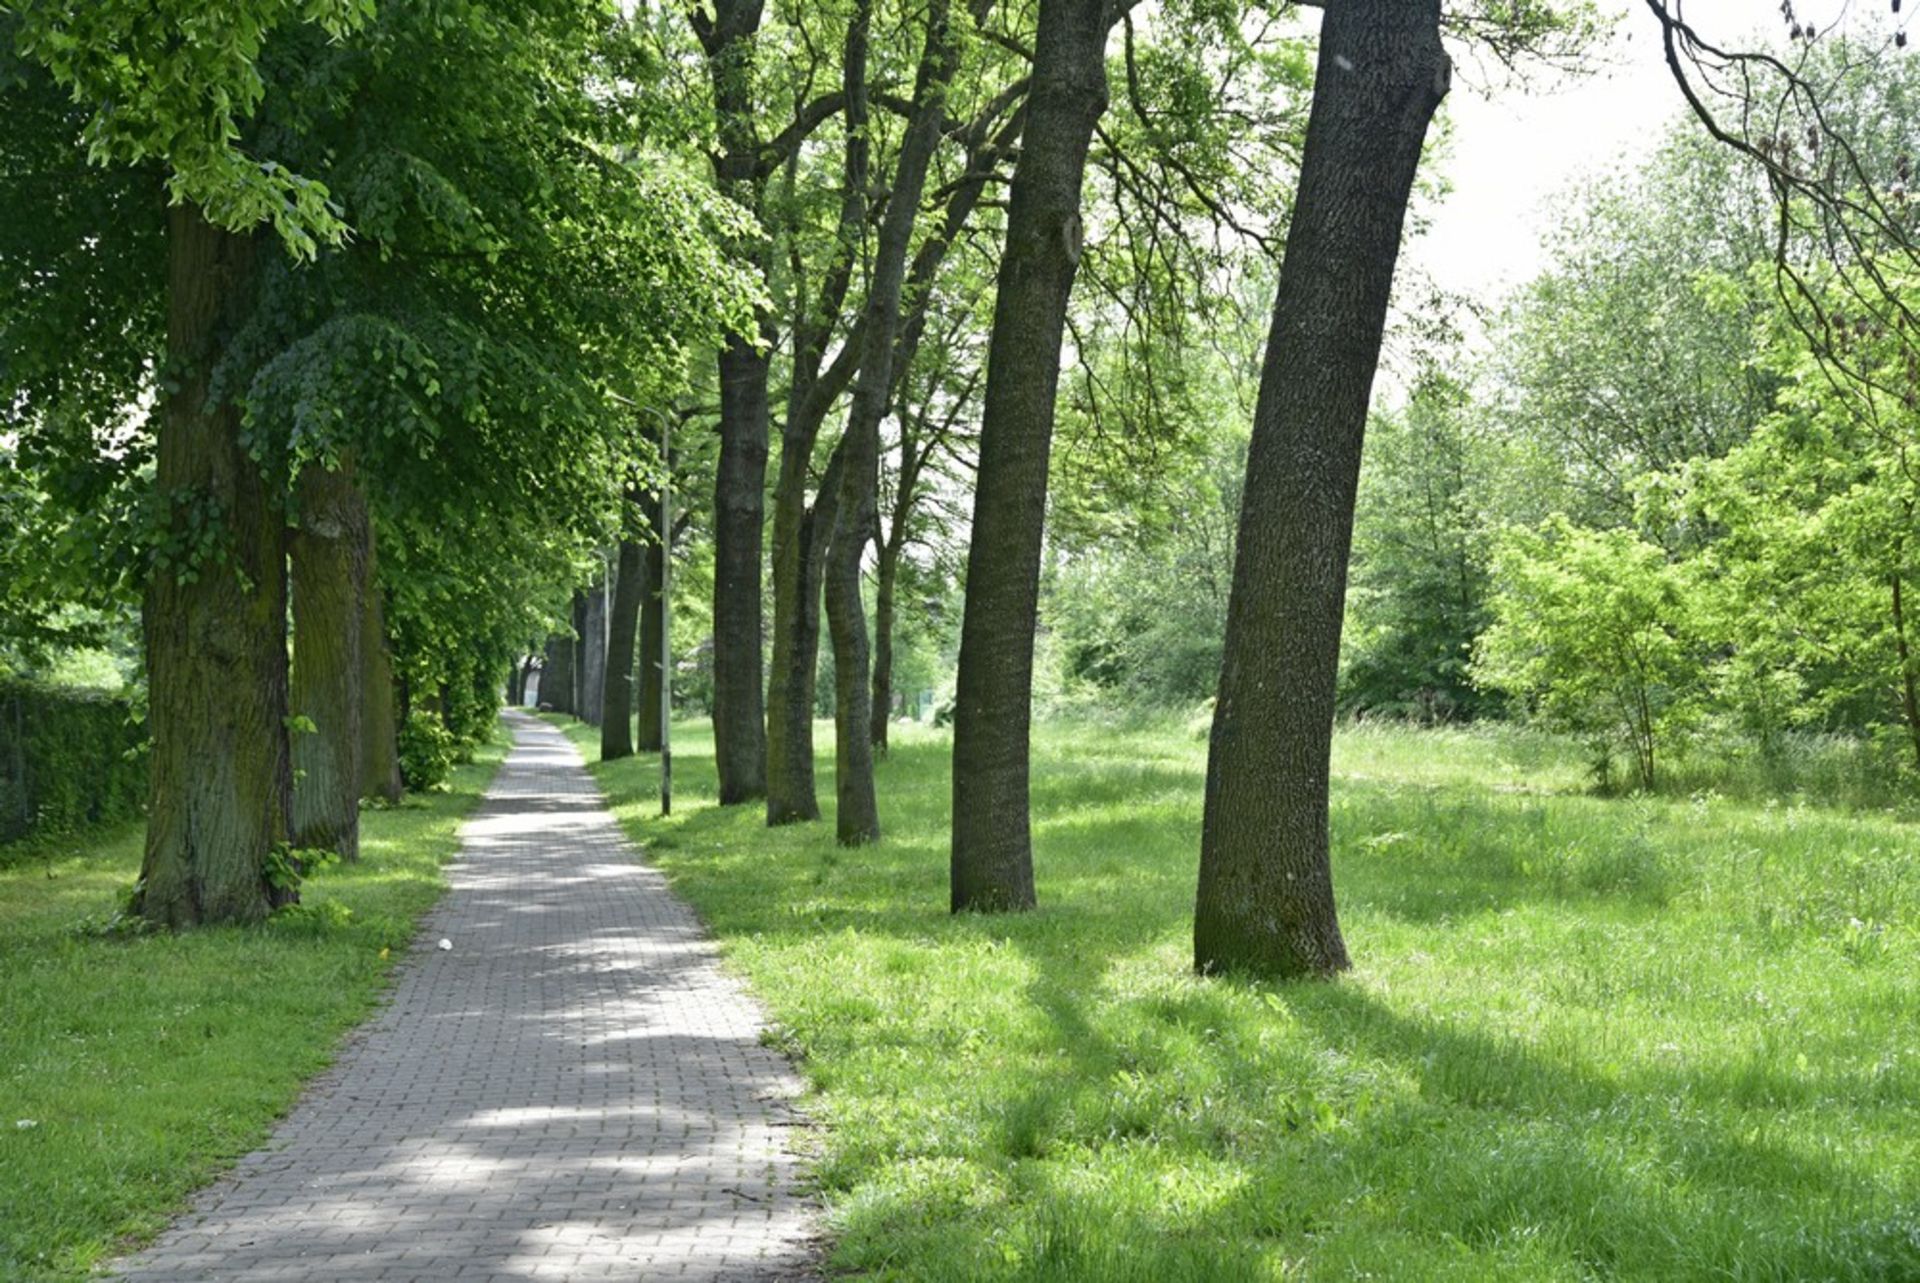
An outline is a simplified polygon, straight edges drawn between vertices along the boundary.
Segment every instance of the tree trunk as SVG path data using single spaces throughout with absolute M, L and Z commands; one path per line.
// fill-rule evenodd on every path
M 629 537 L 619 543 L 605 670 L 604 695 L 601 723 L 601 761 L 613 761 L 633 753 L 633 705 L 636 631 L 641 600 L 648 586 L 645 579 L 645 547 L 638 537 Z M 639 496 L 630 496 L 628 503 L 637 504 Z
M 864 243 L 871 153 L 866 75 L 871 1 L 857 0 L 846 29 L 842 60 L 845 136 L 837 254 L 830 262 L 817 297 L 809 302 L 801 289 L 794 288 L 793 356 L 775 497 L 772 543 L 774 594 L 772 685 L 768 707 L 768 765 L 767 820 L 770 827 L 820 818 L 814 778 L 813 728 L 824 556 L 836 518 L 845 450 L 845 438 L 834 451 L 812 507 L 806 502 L 813 455 L 823 421 L 854 371 L 862 348 L 849 336 L 831 367 L 821 368 L 851 282 L 856 252 Z M 796 260 L 795 281 L 802 279 Z
M 929 0 L 926 9 L 927 34 L 917 76 L 914 108 L 903 137 L 892 188 L 876 247 L 864 323 L 863 351 L 849 411 L 838 512 L 827 554 L 823 588 L 835 660 L 837 837 L 845 846 L 874 841 L 881 836 L 873 776 L 868 639 L 861 590 L 861 560 L 875 530 L 880 428 L 892 391 L 892 365 L 901 322 L 901 299 L 912 235 L 933 154 L 938 143 L 953 65 L 946 0 Z
M 878 552 L 870 737 L 875 753 L 883 757 L 887 752 L 893 700 L 893 636 L 895 613 L 895 595 L 900 554 L 898 547 L 890 542 L 882 542 Z
M 733 338 L 719 357 L 722 392 L 721 449 L 715 492 L 713 719 L 721 805 L 741 804 L 765 795 L 765 741 L 761 632 L 763 494 L 768 448 L 768 358 L 744 339 Z
M 268 858 L 289 839 L 292 781 L 288 732 L 287 589 L 284 514 L 241 440 L 240 409 L 231 402 L 210 403 L 210 375 L 223 345 L 252 301 L 256 247 L 252 239 L 208 224 L 197 207 L 182 204 L 168 211 L 168 393 L 159 420 L 154 489 L 167 505 L 167 526 L 150 571 L 143 611 L 152 745 L 148 829 L 134 911 L 153 923 L 171 928 L 257 920 L 295 895 L 268 882 Z M 196 547 L 197 536 L 210 531 L 216 548 Z
M 1049 459 L 1065 312 L 1081 251 L 1081 191 L 1090 136 L 1106 104 L 1105 47 L 1108 27 L 1103 0 L 1041 0 L 1029 113 L 1013 183 L 990 342 L 956 691 L 951 852 L 951 906 L 954 911 L 1026 910 L 1035 904 L 1028 808 L 1032 660 Z
M 312 723 L 293 734 L 291 746 L 294 772 L 293 841 L 297 847 L 334 850 L 345 860 L 358 859 L 359 799 L 362 785 L 361 756 L 364 666 L 360 655 L 367 564 L 368 514 L 349 463 L 332 472 L 315 462 L 303 467 L 297 482 L 298 515 L 290 546 L 294 639 L 290 701 L 293 714 Z
M 572 634 L 569 650 L 569 698 L 568 711 L 577 718 L 584 719 L 586 706 L 584 702 L 585 674 L 588 642 L 587 593 L 577 589 L 573 595 L 570 614 Z
M 666 625 L 666 604 L 661 591 L 665 578 L 667 547 L 661 534 L 662 496 L 657 492 L 648 496 L 647 507 L 655 533 L 645 546 L 645 584 L 641 609 L 637 748 L 642 752 L 659 753 L 664 743 L 660 715 L 664 674 L 661 664 L 663 632 Z
M 540 688 L 541 703 L 550 710 L 565 713 L 573 713 L 573 680 L 575 640 L 566 634 L 554 634 L 548 639 L 545 665 L 542 674 Z
M 603 576 L 582 595 L 581 667 L 580 688 L 580 717 L 590 725 L 599 725 L 603 714 L 607 668 L 608 587 Z
M 398 722 L 395 705 L 395 680 L 384 620 L 384 603 L 378 580 L 377 538 L 369 518 L 365 577 L 360 620 L 361 634 L 359 654 L 363 672 L 360 687 L 362 702 L 360 767 L 362 797 L 398 803 L 404 791 L 398 756 Z
M 1915 752 L 1916 765 L 1920 767 L 1920 690 L 1916 690 L 1916 675 L 1905 623 L 1902 575 L 1896 570 L 1890 575 L 1892 617 L 1901 675 L 1901 695 L 1903 712 L 1912 746 Z M 1900 555 L 1900 545 L 1895 543 L 1895 557 Z
M 1195 966 L 1201 973 L 1234 968 L 1272 976 L 1328 975 L 1350 965 L 1335 912 L 1329 855 L 1328 780 L 1336 675 L 1356 491 L 1363 437 L 1407 203 L 1430 119 L 1447 90 L 1450 67 L 1438 33 L 1438 0 L 1348 0 L 1325 9 L 1308 133 L 1255 412 L 1209 759 L 1195 923 Z
M 769 441 L 768 376 L 773 335 L 765 317 L 760 321 L 759 348 L 750 336 L 731 335 L 718 354 L 721 446 L 714 487 L 713 716 L 719 803 L 730 806 L 764 796 L 766 785 L 766 742 L 762 655 L 762 573 L 765 475 Z M 708 60 L 721 147 L 714 164 L 721 191 L 758 218 L 761 203 L 753 87 L 753 48 L 764 0 L 716 0 L 712 22 L 695 22 Z M 740 245 L 735 252 L 759 262 L 764 245 Z
M 837 515 L 845 454 L 837 447 L 821 482 L 818 499 L 810 511 L 804 504 L 804 480 L 799 488 L 800 502 L 790 536 L 776 527 L 774 575 L 776 598 L 773 668 L 777 691 L 769 710 L 769 786 L 766 820 L 773 826 L 819 819 L 812 742 L 826 544 Z

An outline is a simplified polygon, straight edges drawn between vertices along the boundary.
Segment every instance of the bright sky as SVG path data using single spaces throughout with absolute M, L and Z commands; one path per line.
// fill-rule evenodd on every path
M 1580 175 L 1646 157 L 1656 146 L 1663 126 L 1685 107 L 1662 57 L 1659 25 L 1641 0 L 1597 0 L 1603 12 L 1622 15 L 1613 39 L 1594 61 L 1605 64 L 1599 73 L 1577 80 L 1542 76 L 1537 84 L 1485 90 L 1467 82 L 1479 78 L 1470 67 L 1457 76 L 1446 106 L 1454 121 L 1453 151 L 1443 170 L 1455 186 L 1433 217 L 1428 234 L 1410 246 L 1410 260 L 1443 287 L 1493 303 L 1505 289 L 1524 282 L 1544 265 L 1543 238 L 1555 219 L 1555 203 Z M 1726 47 L 1753 48 L 1753 38 L 1776 41 L 1784 29 L 1777 0 L 1685 0 L 1681 14 L 1704 37 Z M 1802 0 L 1795 6 L 1801 17 L 1825 24 L 1841 15 L 1846 0 Z M 1877 14 L 1888 0 L 1864 0 Z

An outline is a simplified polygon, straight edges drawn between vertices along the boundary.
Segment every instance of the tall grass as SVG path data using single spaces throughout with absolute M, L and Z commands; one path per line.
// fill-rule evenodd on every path
M 872 848 L 836 849 L 828 823 L 767 831 L 756 808 L 716 808 L 703 731 L 680 734 L 675 817 L 659 821 L 650 758 L 596 768 L 623 821 L 704 915 L 761 994 L 812 1085 L 815 1178 L 832 1214 L 835 1267 L 876 1279 L 1920 1279 L 1920 978 L 1914 965 L 1920 898 L 1914 827 L 1895 814 L 1720 797 L 1592 797 L 1578 747 L 1528 733 L 1361 728 L 1338 737 L 1333 816 L 1337 880 L 1356 972 L 1332 984 L 1282 985 L 1195 979 L 1187 968 L 1205 744 L 1178 727 L 1144 731 L 1052 726 L 1037 732 L 1034 794 L 1040 911 L 1017 917 L 949 917 L 946 907 L 948 744 L 943 734 L 908 728 L 880 772 L 886 839 Z

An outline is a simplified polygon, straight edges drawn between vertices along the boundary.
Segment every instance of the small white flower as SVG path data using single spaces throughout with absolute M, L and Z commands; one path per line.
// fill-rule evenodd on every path
M 31 1129 L 37 1127 L 39 1124 L 38 1120 L 32 1119 L 18 1119 L 15 1124 L 16 1129 L 23 1130 Z

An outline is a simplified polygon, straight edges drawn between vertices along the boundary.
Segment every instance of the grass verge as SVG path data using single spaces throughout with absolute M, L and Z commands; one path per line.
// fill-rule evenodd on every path
M 138 874 L 143 834 L 137 826 L 64 844 L 42 843 L 33 855 L 0 874 L 0 1280 L 82 1279 L 102 1260 L 157 1231 L 195 1189 L 261 1141 L 307 1079 L 332 1060 L 344 1032 L 367 1016 L 423 915 L 445 887 L 440 868 L 457 850 L 457 825 L 478 800 L 506 750 L 504 737 L 456 770 L 449 789 L 363 814 L 362 860 L 328 867 L 303 887 L 303 908 L 260 926 L 114 939 L 101 932 Z
M 836 1234 L 835 1267 L 875 1280 L 1568 1279 L 1920 1279 L 1920 867 L 1914 826 L 1893 815 L 1705 798 L 1604 800 L 1583 794 L 1579 755 L 1529 738 L 1374 729 L 1343 735 L 1336 750 L 1335 869 L 1356 972 L 1334 984 L 1278 985 L 1194 978 L 1187 970 L 1205 744 L 1179 733 L 1043 727 L 1036 732 L 1035 838 L 1041 910 L 1019 918 L 951 917 L 946 913 L 948 742 L 943 733 L 907 728 L 879 773 L 885 841 L 849 851 L 832 843 L 831 729 L 820 736 L 825 823 L 767 831 L 758 807 L 717 808 L 707 729 L 690 725 L 677 736 L 675 816 L 658 819 L 656 758 L 593 767 L 622 821 L 703 915 L 773 1012 L 780 1040 L 800 1058 L 823 1129 L 814 1170 Z M 598 740 L 572 727 L 590 759 Z

